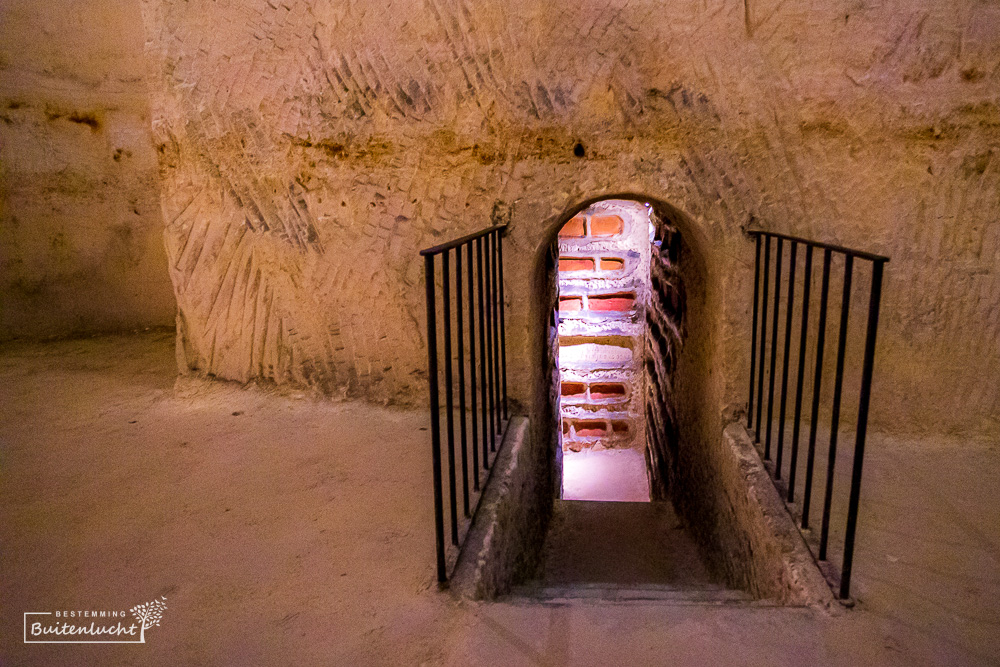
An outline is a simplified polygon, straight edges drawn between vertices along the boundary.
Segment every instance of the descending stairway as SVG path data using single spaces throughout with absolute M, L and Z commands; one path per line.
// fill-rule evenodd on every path
M 510 597 L 550 603 L 581 600 L 617 603 L 644 603 L 705 604 L 744 603 L 752 600 L 746 593 L 729 589 L 713 577 L 703 563 L 693 540 L 684 528 L 669 502 L 623 502 L 557 501 L 545 546 L 542 563 L 536 578 L 513 590 Z

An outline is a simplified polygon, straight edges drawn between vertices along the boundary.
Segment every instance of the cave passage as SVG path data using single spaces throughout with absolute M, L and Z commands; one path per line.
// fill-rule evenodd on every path
M 672 398 L 673 359 L 680 346 L 683 300 L 676 265 L 678 236 L 649 203 L 627 200 L 602 200 L 580 211 L 562 226 L 555 242 L 558 315 L 552 342 L 556 369 L 557 457 L 562 482 L 535 577 L 520 590 L 534 598 L 588 597 L 617 600 L 662 598 L 689 600 L 743 599 L 743 594 L 721 584 L 704 562 L 698 546 L 669 499 L 669 483 L 677 441 Z
M 561 497 L 565 500 L 586 500 L 639 502 L 650 501 L 645 436 L 643 345 L 645 326 L 644 308 L 649 288 L 649 266 L 651 231 L 648 205 L 638 202 L 608 199 L 591 205 L 564 224 L 557 238 L 558 258 L 557 273 L 558 305 L 557 351 L 559 383 L 558 402 L 562 472 Z

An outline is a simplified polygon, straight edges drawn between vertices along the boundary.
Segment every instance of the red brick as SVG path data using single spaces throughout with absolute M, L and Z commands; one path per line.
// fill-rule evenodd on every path
M 559 238 L 580 238 L 585 236 L 584 225 L 584 218 L 581 216 L 576 216 L 563 225 L 559 232 Z
M 590 398 L 596 400 L 615 398 L 623 398 L 626 394 L 626 390 L 624 385 L 620 383 L 595 383 L 590 385 Z
M 559 257 L 558 270 L 561 272 L 584 271 L 593 271 L 595 267 L 595 263 L 593 259 L 589 258 Z
M 591 218 L 590 225 L 590 235 L 596 237 L 609 237 L 622 233 L 624 226 L 623 220 L 619 216 L 613 215 L 611 216 L 596 216 Z
M 624 269 L 624 259 L 609 257 L 600 258 L 600 270 L 605 271 L 616 271 Z
M 559 302 L 559 312 L 573 312 L 582 310 L 583 306 L 583 302 L 582 297 L 560 297 Z
M 584 383 L 576 382 L 561 382 L 561 396 L 575 396 L 585 394 L 585 387 Z
M 574 423 L 577 437 L 584 437 L 602 436 L 606 435 L 607 429 L 606 422 L 597 420 L 581 420 Z
M 615 293 L 617 294 L 597 295 L 592 295 L 588 297 L 589 309 L 592 311 L 609 311 L 622 312 L 630 310 L 634 305 L 636 296 L 632 293 Z

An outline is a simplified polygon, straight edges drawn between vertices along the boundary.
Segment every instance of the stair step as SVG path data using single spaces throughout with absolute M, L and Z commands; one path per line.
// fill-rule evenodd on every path
M 710 584 L 689 586 L 683 588 L 660 585 L 628 586 L 609 584 L 596 584 L 536 585 L 527 584 L 513 589 L 510 594 L 510 598 L 521 598 L 550 603 L 558 603 L 580 600 L 609 603 L 641 603 L 660 602 L 674 604 L 728 604 L 753 602 L 753 598 L 744 592 Z

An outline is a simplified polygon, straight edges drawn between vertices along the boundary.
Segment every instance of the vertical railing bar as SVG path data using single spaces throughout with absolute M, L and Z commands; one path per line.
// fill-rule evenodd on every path
M 884 262 L 875 260 L 872 265 L 872 279 L 859 401 L 855 447 L 847 523 L 845 534 L 843 564 L 841 571 L 840 599 L 849 599 L 854 546 L 867 427 L 876 338 L 879 315 Z
M 760 274 L 761 246 L 761 235 L 755 235 L 755 263 L 754 284 L 752 314 L 752 334 L 751 339 L 749 396 L 747 410 L 747 428 L 750 429 L 753 424 L 752 418 L 754 394 L 754 387 L 756 364 L 756 349 L 758 318 L 758 305 Z
M 756 442 L 760 443 L 760 431 L 763 401 L 763 384 L 765 371 L 764 360 L 765 362 L 766 341 L 768 298 L 770 256 L 771 236 L 764 234 L 764 268 L 762 286 L 761 313 L 761 324 L 758 381 L 757 393 L 758 397 L 754 430 Z
M 459 418 L 461 438 L 461 455 L 464 517 L 470 517 L 469 481 L 468 476 L 468 453 L 467 430 L 465 376 L 464 331 L 462 293 L 462 249 L 460 245 L 456 249 L 455 265 L 456 287 L 456 322 L 457 362 L 459 385 Z
M 441 465 L 437 349 L 436 312 L 434 276 L 434 255 L 425 255 L 425 280 L 427 313 L 428 377 L 430 404 L 434 494 L 437 580 L 441 584 L 447 581 L 445 558 L 443 515 L 443 499 Z
M 492 314 L 493 310 L 493 297 L 491 277 L 492 273 L 491 260 L 490 235 L 485 235 L 483 239 L 484 249 L 484 262 L 485 270 L 484 277 L 485 291 L 484 300 L 486 312 L 486 337 L 487 351 L 484 360 L 487 365 L 487 371 L 488 385 L 487 383 L 490 434 L 490 452 L 496 452 L 496 438 L 497 426 L 495 422 L 495 377 L 493 373 L 494 359 Z
M 467 251 L 468 304 L 469 320 L 469 366 L 472 444 L 473 473 L 473 491 L 480 491 L 479 474 L 477 400 L 476 380 L 475 321 L 474 297 L 475 289 L 473 272 L 474 258 L 473 250 L 474 244 L 470 241 L 465 244 Z
M 827 313 L 831 255 L 831 249 L 825 249 L 821 288 L 815 370 L 811 412 L 810 430 L 807 454 L 807 465 L 801 525 L 804 530 L 808 528 L 809 515 L 814 465 L 816 437 L 817 431 L 825 340 L 826 319 Z
M 506 347 L 505 328 L 504 274 L 503 271 L 503 239 L 499 231 L 497 233 L 498 251 L 499 287 L 500 321 L 500 341 L 502 376 L 502 399 L 503 417 L 505 420 L 509 419 L 508 406 L 507 381 Z
M 772 427 L 773 401 L 777 353 L 778 323 L 780 304 L 781 278 L 781 272 L 783 252 L 783 239 L 779 237 L 777 241 L 775 271 L 774 306 L 771 341 L 768 397 L 767 420 L 764 453 L 764 459 L 769 461 Z
M 802 402 L 808 326 L 808 318 L 812 273 L 812 265 L 813 247 L 809 244 L 806 249 L 802 303 L 801 325 L 798 354 L 798 361 L 795 404 L 793 422 L 793 432 L 790 461 L 790 470 L 788 482 L 788 502 L 793 502 L 797 468 L 801 412 Z
M 781 479 L 783 447 L 785 428 L 789 363 L 793 308 L 794 304 L 796 264 L 797 254 L 797 245 L 796 241 L 791 241 L 788 283 L 788 292 L 786 310 L 782 378 L 779 407 L 778 433 L 775 472 L 775 479 Z
M 484 274 L 482 238 L 475 239 L 477 255 L 477 270 L 479 330 L 480 356 L 481 420 L 482 448 L 482 465 L 484 470 L 489 470 L 488 444 L 488 396 L 487 373 L 488 359 L 486 350 L 485 323 L 485 309 Z
M 838 345 L 832 413 L 827 475 L 819 552 L 818 559 L 826 560 L 829 532 L 829 525 L 832 501 L 833 482 L 836 459 L 836 450 L 838 438 L 845 352 L 849 313 L 854 255 L 847 254 L 845 258 L 845 269 Z
M 497 231 L 488 235 L 491 240 L 491 261 L 492 297 L 491 301 L 493 310 L 492 329 L 494 353 L 495 404 L 497 433 L 503 429 L 502 411 L 502 400 L 500 382 L 500 365 L 499 320 L 498 307 L 499 292 L 498 287 L 498 271 L 497 264 L 499 236 Z
M 447 439 L 450 511 L 452 543 L 458 546 L 457 498 L 456 485 L 455 454 L 453 390 L 451 347 L 451 310 L 450 287 L 450 250 L 445 250 L 442 255 L 443 294 L 442 303 L 444 346 L 444 355 Z

